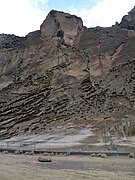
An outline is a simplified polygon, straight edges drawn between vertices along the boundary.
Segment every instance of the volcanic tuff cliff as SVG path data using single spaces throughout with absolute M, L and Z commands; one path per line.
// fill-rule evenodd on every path
M 131 135 L 135 133 L 135 7 L 129 14 L 122 19 L 122 22 L 111 27 L 103 28 L 99 27 L 91 28 L 84 27 L 81 18 L 65 13 L 52 10 L 48 15 L 38 31 L 32 32 L 25 37 L 19 37 L 12 35 L 1 34 L 0 37 L 0 138 L 11 137 L 12 135 L 45 132 L 60 129 L 80 128 L 85 126 L 93 128 L 96 131 L 120 135 Z

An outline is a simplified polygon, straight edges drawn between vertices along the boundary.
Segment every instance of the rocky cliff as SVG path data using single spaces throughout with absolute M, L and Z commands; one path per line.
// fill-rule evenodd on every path
M 48 15 L 38 31 L 32 32 L 25 37 L 19 37 L 12 35 L 1 34 L 0 37 L 0 138 L 5 138 L 20 134 L 37 133 L 75 128 L 90 127 L 97 132 L 116 134 L 119 136 L 129 136 L 135 134 L 135 7 L 128 15 L 123 18 L 121 23 L 108 28 L 94 27 L 96 28 L 88 28 L 84 27 L 81 18 L 62 12 L 52 10 Z

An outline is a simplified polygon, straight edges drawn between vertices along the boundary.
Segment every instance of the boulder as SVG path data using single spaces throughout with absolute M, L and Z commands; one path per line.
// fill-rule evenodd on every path
M 101 154 L 100 158 L 101 157 L 102 158 L 106 158 L 108 156 L 105 154 Z
M 130 157 L 128 158 L 134 158 L 135 156 L 135 154 L 134 153 L 130 153 L 128 156 Z
M 93 153 L 89 156 L 94 157 L 96 157 L 96 155 L 97 154 Z
M 38 160 L 40 162 L 52 162 L 52 159 L 51 158 L 39 157 Z

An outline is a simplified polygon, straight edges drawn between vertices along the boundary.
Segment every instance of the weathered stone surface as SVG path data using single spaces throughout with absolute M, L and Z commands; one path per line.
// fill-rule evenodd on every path
M 123 18 L 121 23 L 120 24 L 121 27 L 124 28 L 131 30 L 135 30 L 135 7 L 127 14 L 129 15 L 125 15 Z
M 59 39 L 64 40 L 61 42 L 67 45 L 77 45 L 80 36 L 83 31 L 83 23 L 81 19 L 74 15 L 70 15 L 70 14 L 57 11 L 52 10 L 48 15 L 46 19 L 41 26 L 41 37 L 45 39 L 52 39 L 56 37 Z
M 135 43 L 135 30 L 123 29 L 119 24 L 109 28 L 103 28 L 99 27 L 93 28 L 84 28 L 81 19 L 63 12 L 51 11 L 41 26 L 40 30 L 28 34 L 26 37 L 22 38 L 10 35 L 0 35 L 0 137 L 3 138 L 13 136 L 11 135 L 38 133 L 49 131 L 54 131 L 61 126 L 61 130 L 88 126 L 103 133 L 117 134 L 119 136 L 130 136 L 134 129 L 135 121 Z

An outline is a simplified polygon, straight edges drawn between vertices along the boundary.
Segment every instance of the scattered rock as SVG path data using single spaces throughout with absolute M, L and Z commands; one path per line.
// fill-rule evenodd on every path
M 106 158 L 108 156 L 105 154 L 101 154 L 100 158 L 101 157 L 102 158 Z
M 106 158 L 108 156 L 105 154 L 101 153 L 95 154 L 97 153 L 93 153 L 89 156 L 93 157 L 97 157 Z
M 130 153 L 128 156 L 130 157 L 128 158 L 134 158 L 135 156 L 135 154 L 134 153 Z
M 97 154 L 93 153 L 89 156 L 94 157 L 96 157 L 96 155 Z
M 48 156 L 49 154 L 50 153 L 45 153 L 47 152 L 43 153 L 43 156 Z
M 3 151 L 2 154 L 9 154 L 9 151 Z
M 25 155 L 29 155 L 29 152 L 25 152 Z
M 99 153 L 95 156 L 100 157 L 101 157 L 101 155 L 103 154 Z
M 34 155 L 34 151 L 28 151 L 30 152 L 25 152 L 25 155 Z
M 50 156 L 54 156 L 55 155 L 52 151 L 50 154 Z
M 14 155 L 21 154 L 20 151 L 21 150 L 17 150 L 13 153 L 16 154 Z
M 70 156 L 72 154 L 69 152 L 64 153 L 67 155 L 65 156 Z
M 23 154 L 23 150 L 20 150 L 20 154 Z
M 17 150 L 13 153 L 17 155 L 18 154 L 23 154 L 23 150 Z

